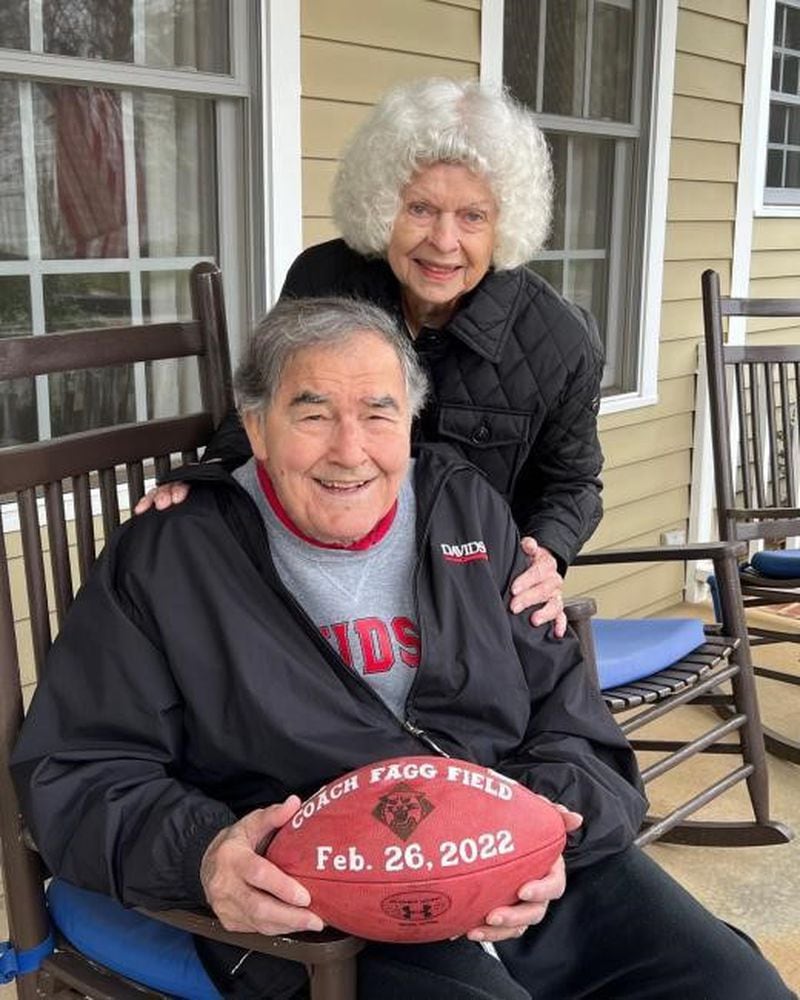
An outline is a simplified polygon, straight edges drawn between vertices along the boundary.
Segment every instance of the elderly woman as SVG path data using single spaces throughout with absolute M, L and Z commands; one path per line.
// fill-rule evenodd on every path
M 508 586 L 524 559 L 509 509 L 483 476 L 458 456 L 424 446 L 410 461 L 410 430 L 427 382 L 408 341 L 384 312 L 362 301 L 317 299 L 281 302 L 259 328 L 237 373 L 237 398 L 254 457 L 232 476 L 216 462 L 191 468 L 192 495 L 182 508 L 129 521 L 114 535 L 64 621 L 15 750 L 13 768 L 22 807 L 48 868 L 57 877 L 138 907 L 210 905 L 226 928 L 275 934 L 323 927 L 308 890 L 262 855 L 259 845 L 319 786 L 375 761 L 417 754 L 465 759 L 488 766 L 558 803 L 569 845 L 545 876 L 522 883 L 515 904 L 497 906 L 463 937 L 424 945 L 368 943 L 358 958 L 358 1000 L 564 1000 L 789 999 L 791 994 L 751 944 L 705 910 L 632 844 L 645 810 L 634 755 L 587 676 L 574 635 L 558 642 L 505 609 Z M 222 996 L 242 1000 L 304 1000 L 308 995 L 304 968 L 214 942 L 198 943 L 198 952 Z M 451 544 L 480 540 L 480 557 L 465 562 L 448 559 Z
M 354 136 L 341 161 L 333 193 L 333 217 L 343 237 L 305 250 L 291 266 L 282 296 L 361 296 L 385 308 L 402 322 L 430 376 L 434 393 L 415 427 L 415 440 L 448 442 L 485 473 L 491 483 L 508 499 L 532 565 L 514 584 L 511 608 L 515 613 L 537 604 L 533 624 L 556 618 L 556 634 L 564 634 L 560 577 L 601 518 L 600 479 L 602 457 L 596 433 L 603 355 L 592 316 L 565 300 L 524 264 L 544 245 L 551 218 L 552 171 L 545 140 L 529 112 L 505 95 L 490 92 L 475 84 L 433 78 L 397 88 L 379 103 Z M 208 453 L 234 466 L 250 454 L 239 422 L 230 421 Z M 181 489 L 163 488 L 156 506 L 164 506 L 183 495 Z

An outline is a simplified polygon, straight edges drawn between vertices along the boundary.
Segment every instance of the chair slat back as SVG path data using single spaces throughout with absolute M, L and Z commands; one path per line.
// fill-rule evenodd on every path
M 725 344 L 722 321 L 726 316 L 796 318 L 800 326 L 800 299 L 733 298 L 720 295 L 719 274 L 709 270 L 702 277 L 705 338 L 720 538 L 729 540 L 782 539 L 800 534 L 800 459 L 798 425 L 800 418 L 800 345 Z M 734 466 L 729 448 L 733 436 L 729 391 L 732 395 L 738 426 L 738 470 Z
M 40 676 L 54 634 L 60 626 L 80 585 L 86 580 L 102 544 L 144 492 L 147 476 L 160 476 L 187 458 L 194 460 L 232 404 L 230 367 L 220 273 L 214 265 L 198 264 L 191 273 L 193 319 L 189 321 L 0 339 L 0 385 L 4 380 L 163 359 L 196 357 L 198 366 L 201 402 L 199 411 L 183 416 L 155 419 L 81 432 L 57 439 L 0 449 L 0 497 L 4 500 L 0 536 L 0 832 L 10 926 L 18 947 L 25 949 L 41 942 L 44 917 L 37 860 L 22 843 L 18 808 L 7 765 L 23 718 L 23 683 L 32 679 L 27 652 L 30 646 L 36 676 Z

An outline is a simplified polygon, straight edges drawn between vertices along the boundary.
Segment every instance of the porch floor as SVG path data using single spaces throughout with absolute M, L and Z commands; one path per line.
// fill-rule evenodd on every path
M 757 940 L 767 957 L 777 966 L 789 986 L 800 992 L 800 767 L 768 756 L 773 818 L 793 828 L 798 836 L 788 846 L 727 849 L 655 845 L 647 849 L 649 854 L 718 916 L 740 927 Z M 787 698 L 786 688 L 769 681 L 758 681 L 763 719 L 776 728 L 798 733 L 798 692 Z M 746 794 L 741 784 L 703 812 L 705 818 L 733 819 L 750 816 Z M 668 774 L 652 785 L 649 793 L 656 812 L 661 800 L 675 802 L 688 798 L 696 790 L 683 778 Z M 756 649 L 757 662 L 779 664 L 800 672 L 800 645 Z M 697 606 L 677 606 L 663 613 L 668 616 L 697 614 Z M 711 773 L 729 763 L 708 757 L 698 764 Z M 13 986 L 0 987 L 0 1000 L 10 1000 L 15 994 Z M 7 937 L 5 914 L 0 904 L 0 941 Z M 691 729 L 691 713 L 703 713 L 703 708 L 687 710 L 687 729 Z
M 779 970 L 788 985 L 800 992 L 800 767 L 768 755 L 772 818 L 792 828 L 796 838 L 785 846 L 745 848 L 704 848 L 657 844 L 646 849 L 650 855 L 715 914 L 749 933 Z M 798 737 L 800 733 L 800 688 L 790 692 L 786 685 L 761 679 L 757 680 L 761 713 L 765 724 Z M 752 817 L 743 782 L 698 814 L 697 818 L 734 819 Z M 800 644 L 784 644 L 754 649 L 754 662 L 800 672 Z M 669 774 L 650 785 L 649 794 L 655 812 L 661 800 L 676 803 L 689 797 L 696 790 L 682 778 Z M 709 774 L 727 772 L 731 762 L 707 756 L 695 765 Z M 682 605 L 667 610 L 664 616 L 697 615 L 697 605 Z M 771 625 L 790 631 L 794 626 L 783 617 L 770 616 Z M 708 709 L 692 708 L 685 710 L 687 732 L 691 726 L 690 713 L 703 713 Z

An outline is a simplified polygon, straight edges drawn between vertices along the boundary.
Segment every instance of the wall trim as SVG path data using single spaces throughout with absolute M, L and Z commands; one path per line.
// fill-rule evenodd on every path
M 300 0 L 262 0 L 261 47 L 264 70 L 262 74 L 262 93 L 263 221 L 265 242 L 264 301 L 268 307 L 276 301 L 289 267 L 302 248 L 301 130 L 300 125 L 301 76 L 300 71 Z
M 763 199 L 763 181 L 766 163 L 766 130 L 765 97 L 768 105 L 770 59 L 766 58 L 773 34 L 775 0 L 751 0 L 748 19 L 742 121 L 737 172 L 737 186 L 730 288 L 731 295 L 746 297 L 749 292 L 755 212 Z M 715 486 L 704 346 L 702 342 L 698 345 L 697 388 L 695 406 L 695 424 L 692 459 L 689 526 L 689 541 L 705 541 L 717 536 L 714 524 Z M 688 601 L 701 600 L 707 569 L 703 564 L 688 563 L 685 594 Z M 730 317 L 728 329 L 728 343 L 744 343 L 747 320 L 742 317 Z M 733 436 L 737 433 L 734 410 L 732 414 Z M 732 453 L 737 441 L 731 440 Z

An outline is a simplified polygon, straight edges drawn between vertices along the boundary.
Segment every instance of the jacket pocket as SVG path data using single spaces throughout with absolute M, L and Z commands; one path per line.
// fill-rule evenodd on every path
M 455 446 L 470 461 L 486 474 L 493 486 L 507 496 L 511 493 L 520 466 L 528 454 L 531 413 L 453 405 L 440 405 L 437 430 L 439 438 Z

